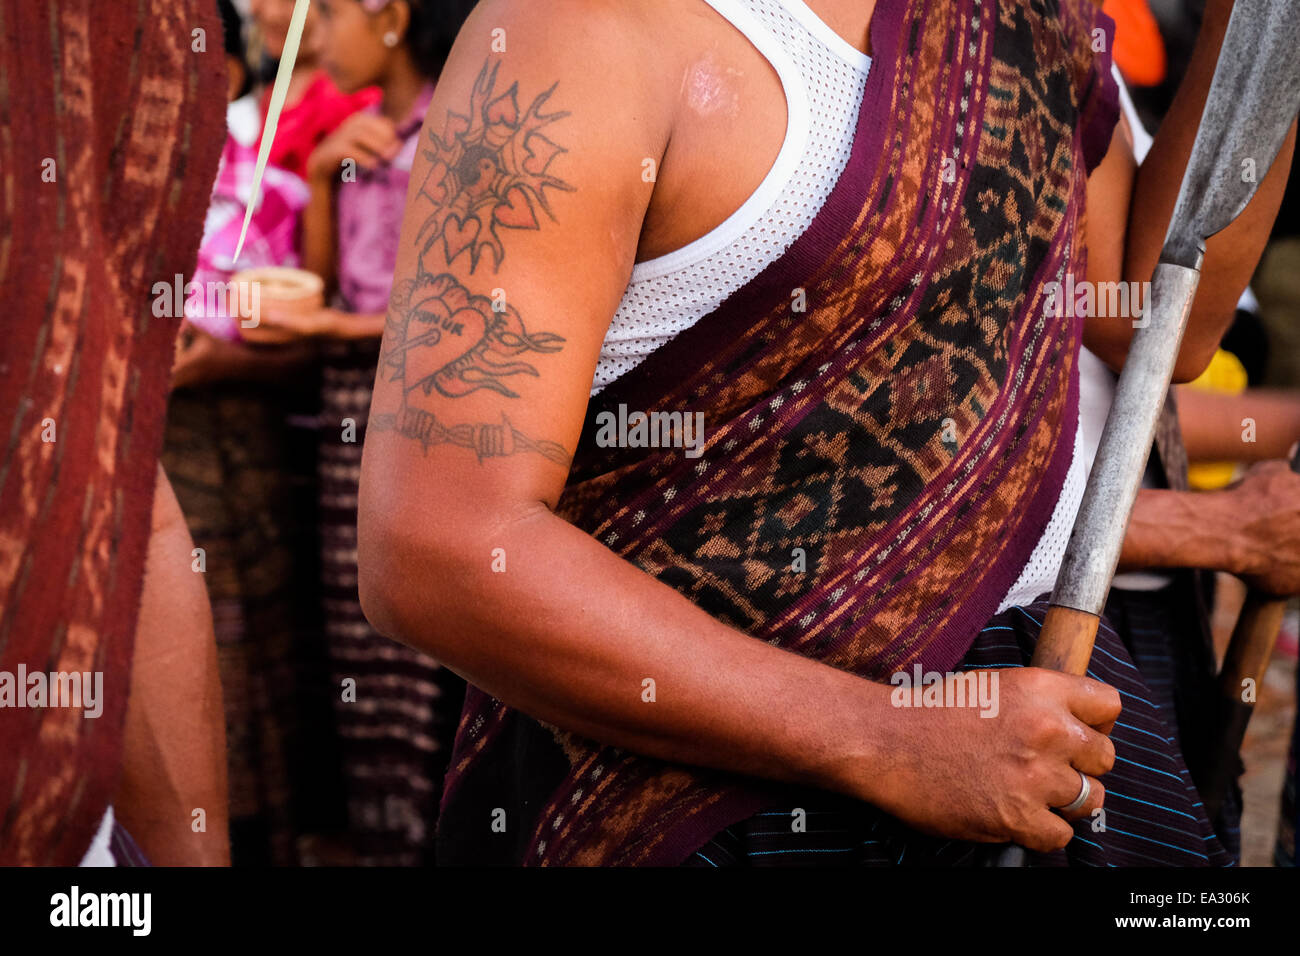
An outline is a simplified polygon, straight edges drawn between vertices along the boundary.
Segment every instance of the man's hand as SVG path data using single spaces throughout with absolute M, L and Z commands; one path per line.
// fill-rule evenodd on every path
M 352 115 L 318 145 L 308 159 L 307 176 L 311 192 L 308 204 L 302 215 L 300 246 L 302 267 L 322 277 L 328 288 L 332 287 L 336 274 L 337 246 L 334 201 L 335 188 L 342 180 L 345 162 L 352 162 L 361 169 L 369 170 L 394 159 L 403 147 L 393 122 L 385 117 L 366 112 L 360 112 Z
M 326 336 L 341 324 L 339 311 L 329 308 L 322 308 L 305 311 L 272 305 L 264 306 L 260 312 L 257 332 L 251 338 L 257 341 L 272 344 Z
M 1096 681 L 1037 668 L 998 670 L 998 714 L 986 718 L 974 707 L 920 708 L 900 712 L 897 759 L 885 774 L 872 767 L 875 783 L 863 797 L 922 831 L 957 839 L 985 842 L 1014 842 L 1045 853 L 1065 846 L 1074 835 L 1068 819 L 1087 818 L 1104 803 L 1104 789 L 1097 779 L 1113 767 L 1116 752 L 1108 736 L 1122 708 L 1117 690 Z M 1084 806 L 1066 817 L 1049 808 L 1066 806 L 1076 799 L 1081 789 L 1080 771 L 1091 778 L 1091 794 Z
M 1201 492 L 1141 488 L 1131 514 L 1119 563 L 1119 571 L 1194 568 L 1231 573 L 1266 594 L 1281 596 L 1300 594 L 1300 478 L 1282 461 L 1256 463 L 1239 482 L 1223 490 Z
M 1281 461 L 1269 461 L 1254 465 L 1240 481 L 1223 492 L 1229 499 L 1237 520 L 1229 530 L 1233 541 L 1234 567 L 1227 569 L 1242 578 L 1248 585 L 1270 595 L 1284 598 L 1300 594 L 1300 477 Z
M 172 385 L 174 389 L 183 389 L 211 382 L 215 356 L 234 345 L 217 339 L 202 329 L 192 325 L 187 321 L 178 337 L 172 374 Z

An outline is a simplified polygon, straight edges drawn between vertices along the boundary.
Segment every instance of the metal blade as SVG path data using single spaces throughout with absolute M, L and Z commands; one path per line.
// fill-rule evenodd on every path
M 1205 239 L 1221 231 L 1240 215 L 1273 163 L 1292 121 L 1300 110 L 1300 9 L 1286 0 L 1237 0 L 1232 12 L 1197 135 L 1160 260 L 1198 270 Z
M 1131 343 L 1054 588 L 1050 603 L 1100 616 L 1120 557 L 1129 518 L 1155 435 L 1156 424 L 1173 371 L 1200 274 L 1196 269 L 1161 262 L 1156 269 L 1140 327 Z
M 1216 70 L 1159 263 L 1117 389 L 1051 599 L 1053 604 L 1100 615 L 1118 562 L 1129 517 L 1154 436 L 1156 424 L 1173 371 L 1199 278 L 1205 239 L 1226 227 L 1241 213 L 1271 165 L 1300 107 L 1300 18 L 1289 0 L 1237 0 L 1223 41 Z M 1253 162 L 1254 176 L 1243 175 L 1247 158 Z

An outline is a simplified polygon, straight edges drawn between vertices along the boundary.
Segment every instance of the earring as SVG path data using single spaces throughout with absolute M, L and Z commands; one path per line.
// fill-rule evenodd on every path
M 388 31 L 383 37 L 383 43 L 390 48 L 396 47 L 400 39 L 397 33 L 393 31 Z

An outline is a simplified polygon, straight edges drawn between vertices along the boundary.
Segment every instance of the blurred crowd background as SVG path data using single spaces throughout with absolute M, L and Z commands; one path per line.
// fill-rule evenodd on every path
M 234 865 L 430 864 L 440 784 L 464 686 L 435 662 L 372 632 L 357 601 L 355 511 L 362 439 L 412 160 L 438 71 L 474 0 L 313 0 L 240 268 L 285 267 L 283 294 L 263 303 L 258 329 L 242 329 L 238 316 L 201 307 L 189 313 L 178 349 L 163 461 L 204 559 L 216 626 L 226 710 L 232 851 Z M 228 138 L 206 225 L 196 280 L 222 283 L 236 274 L 233 252 L 248 200 L 275 73 L 286 41 L 294 0 L 220 0 L 229 68 Z M 1300 179 L 1294 175 L 1270 245 L 1217 358 L 1191 389 L 1237 395 L 1258 389 L 1300 398 Z M 1297 612 L 1293 604 L 1246 744 L 1244 863 L 1293 863 Z M 1182 75 L 1197 32 L 1202 4 L 1193 0 L 1106 0 L 1104 8 L 1117 22 L 1115 57 L 1147 131 L 1154 134 Z M 1234 579 L 1221 575 L 1215 601 L 1216 638 L 1225 644 L 1245 591 Z M 1233 482 L 1241 466 L 1233 461 L 1193 463 L 1192 485 L 1206 490 Z
M 1188 387 L 1237 397 L 1245 393 L 1300 398 L 1300 182 L 1293 164 L 1287 190 L 1269 244 L 1232 325 L 1209 369 Z M 1296 841 L 1295 769 L 1296 763 L 1297 634 L 1300 630 L 1300 614 L 1292 601 L 1244 746 L 1242 864 L 1294 866 Z M 1116 20 L 1115 59 L 1146 130 L 1154 135 L 1187 68 L 1204 9 L 1204 0 L 1106 0 L 1102 8 Z M 1219 574 L 1212 620 L 1218 651 L 1227 645 L 1246 590 L 1236 578 Z M 1192 487 L 1207 490 L 1229 484 L 1239 476 L 1242 465 L 1237 462 L 1194 460 L 1188 472 Z M 1194 435 L 1189 435 L 1189 451 L 1195 453 Z
M 257 327 L 245 328 L 235 307 L 189 308 L 178 348 L 163 460 L 204 560 L 216 631 L 227 715 L 232 857 L 234 864 L 419 864 L 428 862 L 442 770 L 460 704 L 457 680 L 433 662 L 372 632 L 357 600 L 355 508 L 365 422 L 412 160 L 436 76 L 473 1 L 316 0 L 311 5 L 261 192 L 237 271 L 233 257 L 252 183 L 273 81 L 288 35 L 294 0 L 220 0 L 230 72 L 227 140 L 206 223 L 195 281 L 223 284 L 250 268 L 301 269 L 320 278 L 314 289 L 302 272 L 283 272 L 264 286 Z

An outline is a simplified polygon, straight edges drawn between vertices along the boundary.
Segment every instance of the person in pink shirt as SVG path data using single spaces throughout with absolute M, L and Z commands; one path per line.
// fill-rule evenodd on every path
M 374 105 L 380 98 L 380 91 L 370 86 L 347 93 L 341 92 L 321 65 L 323 40 L 316 4 L 308 9 L 302 40 L 297 54 L 287 99 L 280 116 L 269 160 L 271 164 L 306 179 L 308 161 L 314 149 L 346 119 L 361 109 Z M 276 60 L 282 57 L 295 0 L 251 0 L 250 11 L 262 36 L 264 54 Z M 268 112 L 271 90 L 269 84 L 260 99 L 260 111 L 264 122 Z
M 324 629 L 333 666 L 335 708 L 348 809 L 351 863 L 412 866 L 430 861 L 441 780 L 463 695 L 461 680 L 424 654 L 399 646 L 373 631 L 362 612 L 357 590 L 356 513 L 362 446 L 396 259 L 410 171 L 420 145 L 420 131 L 439 70 L 474 0 L 318 0 L 324 67 L 345 95 L 375 85 L 381 92 L 380 100 L 349 117 L 313 151 L 306 168 L 312 196 L 303 217 L 303 266 L 325 279 L 330 306 L 304 315 L 263 306 L 261 323 L 319 344 L 323 360 L 318 475 Z

